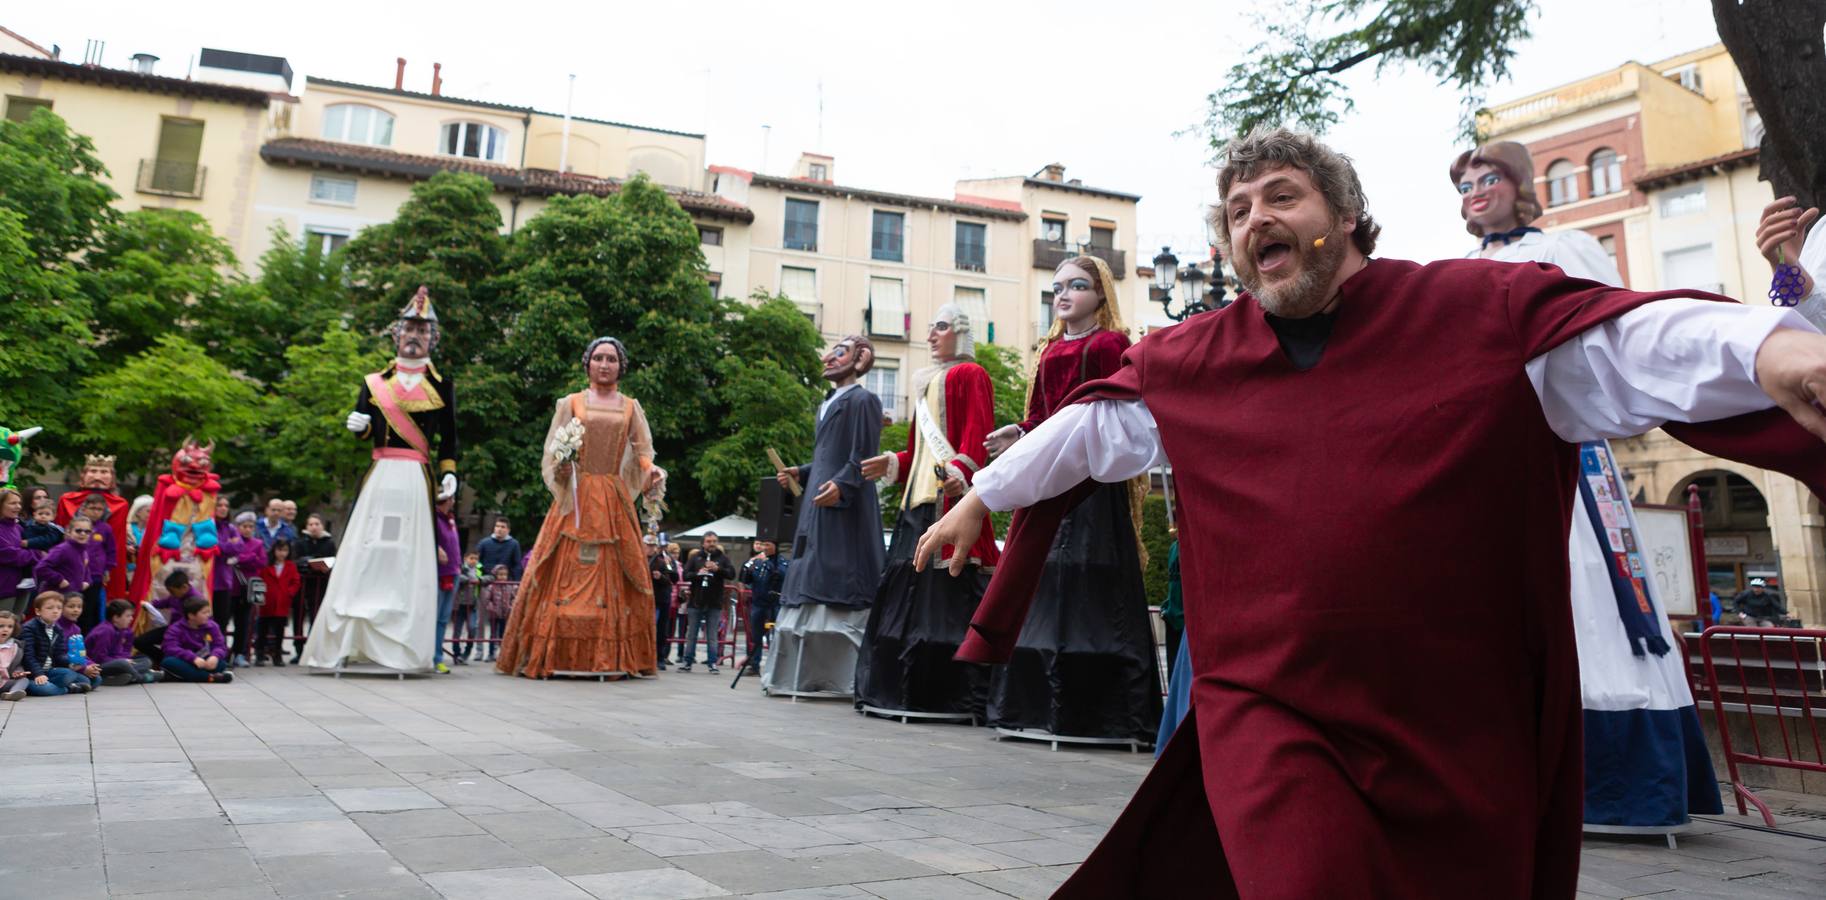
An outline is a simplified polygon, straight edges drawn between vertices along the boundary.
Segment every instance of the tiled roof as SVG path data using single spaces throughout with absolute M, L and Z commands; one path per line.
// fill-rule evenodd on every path
M 175 78 L 96 66 L 81 65 L 36 57 L 0 53 L 0 71 L 31 75 L 71 82 L 94 84 L 102 86 L 219 101 L 265 108 L 276 95 L 257 89 Z
M 1014 211 L 1024 211 L 1021 205 L 1018 201 L 1005 200 L 958 193 L 955 197 L 956 201 L 960 203 L 994 207 Z
M 754 186 L 857 199 L 881 204 L 911 208 L 926 208 L 968 215 L 1017 221 L 1025 220 L 1028 216 L 1017 207 L 1013 210 L 998 207 L 947 199 L 906 195 L 860 188 L 839 186 L 824 182 L 756 174 L 751 181 Z
M 261 157 L 270 163 L 319 167 L 421 180 L 443 171 L 466 172 L 488 178 L 498 190 L 536 196 L 588 193 L 603 196 L 619 191 L 621 180 L 539 169 L 519 169 L 509 166 L 458 157 L 408 154 L 386 148 L 307 138 L 280 138 L 262 145 Z M 712 194 L 670 187 L 662 188 L 690 213 L 752 223 L 754 213 L 746 207 Z
M 1744 165 L 1755 164 L 1759 158 L 1759 148 L 1749 148 L 1644 173 L 1635 181 L 1638 190 L 1649 191 L 1701 177 L 1714 171 L 1726 172 Z
M 45 59 L 53 58 L 52 52 L 41 45 L 25 37 L 21 34 L 10 29 L 0 26 L 0 32 L 10 36 L 18 41 L 27 45 L 38 51 Z
M 1025 185 L 1029 187 L 1040 187 L 1087 194 L 1137 202 L 1142 198 L 1138 195 L 1084 185 L 1080 183 L 1060 182 L 1029 177 L 1024 179 Z

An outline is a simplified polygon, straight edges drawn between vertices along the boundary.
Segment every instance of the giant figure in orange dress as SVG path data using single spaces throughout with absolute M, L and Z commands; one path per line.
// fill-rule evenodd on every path
M 654 608 L 636 503 L 642 494 L 657 498 L 664 487 L 665 471 L 653 464 L 652 436 L 640 404 L 617 388 L 630 358 L 620 340 L 607 336 L 591 342 L 582 359 L 589 373 L 589 387 L 557 400 L 542 462 L 544 481 L 555 496 L 528 563 L 497 661 L 497 672 L 543 678 L 553 675 L 645 675 L 657 670 Z M 572 422 L 581 422 L 582 438 L 573 455 L 556 452 L 554 438 L 577 427 Z

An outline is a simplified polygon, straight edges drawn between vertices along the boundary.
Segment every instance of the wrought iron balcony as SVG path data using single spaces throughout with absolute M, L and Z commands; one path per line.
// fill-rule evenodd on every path
M 1033 241 L 1034 268 L 1051 271 L 1070 258 L 1081 255 L 1095 256 L 1104 260 L 1109 266 L 1114 277 L 1120 280 L 1126 276 L 1126 254 L 1123 250 L 1092 245 L 1081 245 L 1043 239 Z
M 138 172 L 137 191 L 144 193 L 193 198 L 200 198 L 203 192 L 207 168 L 194 162 L 174 160 L 141 159 Z

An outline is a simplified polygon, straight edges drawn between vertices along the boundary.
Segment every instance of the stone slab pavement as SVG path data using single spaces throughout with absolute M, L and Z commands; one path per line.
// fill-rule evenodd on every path
M 235 684 L 105 688 L 91 695 L 0 703 L 0 895 L 47 900 L 105 898 L 598 898 L 625 900 L 739 896 L 782 899 L 1046 897 L 1083 859 L 1143 777 L 1151 757 L 1119 750 L 1078 751 L 993 739 L 990 730 L 952 725 L 909 725 L 862 717 L 842 703 L 764 698 L 752 678 L 730 691 L 731 674 L 669 674 L 636 683 L 524 682 L 473 665 L 452 676 L 404 680 L 306 675 L 299 668 L 244 670 Z M 1585 897 L 1826 897 L 1826 843 L 1706 824 L 1670 852 L 1653 839 L 1588 841 L 1581 885 Z M 1810 797 L 1774 797 L 1786 824 L 1826 836 L 1826 818 L 1808 818 Z

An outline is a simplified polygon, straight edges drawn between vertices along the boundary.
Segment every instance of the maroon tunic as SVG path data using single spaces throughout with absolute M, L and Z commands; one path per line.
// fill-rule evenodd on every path
M 1253 297 L 1150 336 L 1126 354 L 1121 372 L 1081 390 L 1073 400 L 1143 398 L 1154 415 L 1178 488 L 1193 710 L 1104 841 L 1056 897 L 1166 896 L 1193 889 L 1209 897 L 1571 897 L 1576 890 L 1582 797 L 1579 689 L 1565 553 L 1577 449 L 1552 433 L 1523 367 L 1526 361 L 1643 302 L 1696 292 L 1636 293 L 1569 279 L 1547 266 L 1467 260 L 1426 265 L 1379 259 L 1345 282 L 1333 329 L 1317 366 L 1296 370 Z M 1088 490 L 1084 486 L 1026 511 L 959 658 L 987 663 L 1007 657 L 1058 517 Z M 1753 463 L 1777 465 L 1821 492 L 1826 464 L 1819 442 L 1784 417 L 1762 413 L 1670 431 Z M 1414 590 L 1418 579 L 1450 590 Z

